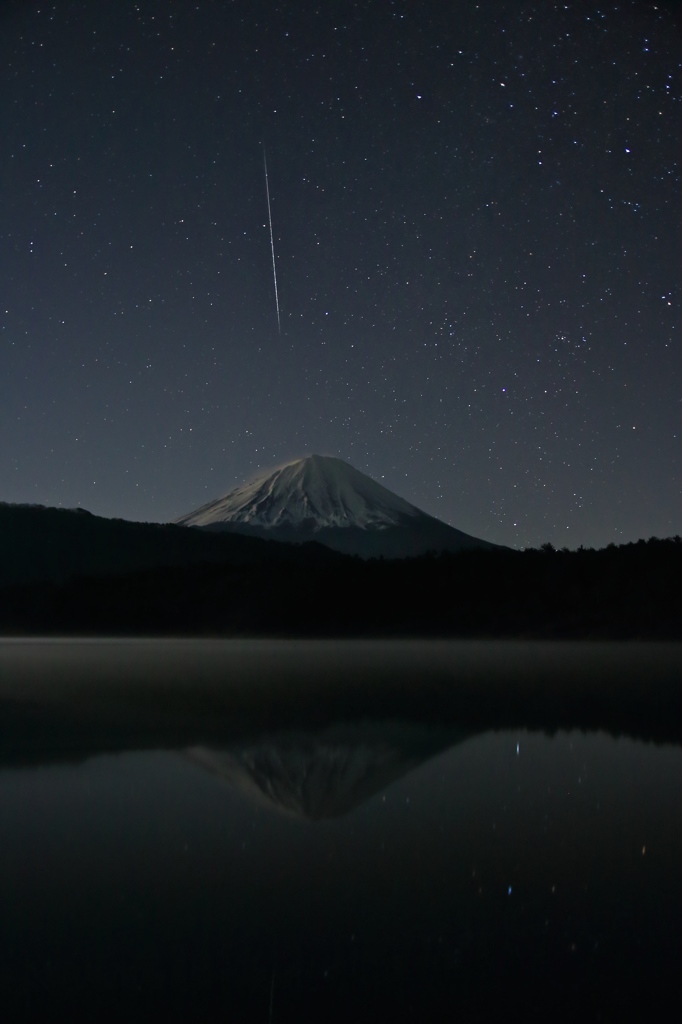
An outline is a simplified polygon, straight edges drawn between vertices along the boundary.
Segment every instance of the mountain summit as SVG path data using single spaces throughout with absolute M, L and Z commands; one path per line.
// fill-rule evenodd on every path
M 307 525 L 317 529 L 324 527 L 353 527 L 377 529 L 398 525 L 404 518 L 423 514 L 413 506 L 341 459 L 317 455 L 311 455 L 285 465 L 266 475 L 261 476 L 178 520 L 179 524 L 206 526 L 224 522 L 271 528 L 285 525 L 297 527 Z
M 311 455 L 287 464 L 246 484 L 178 519 L 177 524 L 265 536 L 277 540 L 298 542 L 316 540 L 336 550 L 365 557 L 408 557 L 434 551 L 496 546 L 465 534 L 427 514 L 342 460 L 327 456 Z

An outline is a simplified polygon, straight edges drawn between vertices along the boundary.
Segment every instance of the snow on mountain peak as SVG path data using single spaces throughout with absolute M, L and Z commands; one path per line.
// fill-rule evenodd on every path
M 424 515 L 420 510 L 341 459 L 313 454 L 289 463 L 258 477 L 176 521 L 183 525 L 205 526 L 229 523 L 265 528 L 306 525 L 318 529 L 326 527 L 356 527 L 375 530 L 397 525 L 407 517 Z

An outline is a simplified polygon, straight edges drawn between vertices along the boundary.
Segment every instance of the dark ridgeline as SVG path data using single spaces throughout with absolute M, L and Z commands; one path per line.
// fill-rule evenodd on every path
M 316 558 L 332 560 L 336 557 L 332 552 L 315 544 L 304 549 L 273 543 L 266 539 L 187 529 L 171 524 L 140 523 L 99 517 L 81 509 L 60 509 L 34 505 L 15 505 L 0 503 L 0 587 L 8 584 L 51 581 L 64 582 L 78 576 L 95 576 L 118 575 L 149 568 L 211 563 L 227 563 L 234 566 L 261 561 L 305 560 L 313 547 Z
M 486 549 L 434 554 L 403 560 L 363 559 L 338 554 L 318 544 L 292 545 L 226 533 L 102 519 L 83 512 L 20 506 L 0 506 L 0 629 L 4 634 L 55 633 L 198 635 L 524 637 L 682 639 L 682 541 L 653 539 L 598 550 L 556 551 L 548 544 L 539 550 Z

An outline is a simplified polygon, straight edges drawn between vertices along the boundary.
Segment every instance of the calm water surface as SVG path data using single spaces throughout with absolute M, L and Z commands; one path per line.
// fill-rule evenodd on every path
M 217 732 L 207 727 L 205 693 L 195 719 L 178 695 L 155 746 L 149 702 L 130 699 L 117 717 L 97 703 L 73 703 L 92 682 L 93 647 L 69 650 L 91 675 L 69 683 L 51 645 L 37 670 L 35 649 L 0 646 L 0 764 L 0 988 L 6 1020 L 405 1021 L 520 1019 L 624 1020 L 680 1012 L 681 999 L 682 903 L 682 748 L 593 733 L 474 728 L 425 716 L 367 713 L 336 715 L 312 725 L 308 690 L 300 725 L 289 707 L 282 729 L 243 710 Z M 429 698 L 429 662 L 426 658 L 413 684 Z M 194 723 L 184 736 L 176 720 L 180 708 Z M 154 672 L 152 652 L 143 648 L 144 673 Z M 104 644 L 101 657 L 111 666 L 113 648 Z

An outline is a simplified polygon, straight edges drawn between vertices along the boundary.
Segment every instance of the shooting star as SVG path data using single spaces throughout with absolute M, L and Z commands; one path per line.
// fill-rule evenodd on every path
M 277 282 L 273 231 L 272 224 L 268 174 L 265 149 L 263 145 L 263 151 L 266 191 L 271 248 L 273 276 L 278 328 L 279 333 L 281 336 L 281 324 Z

